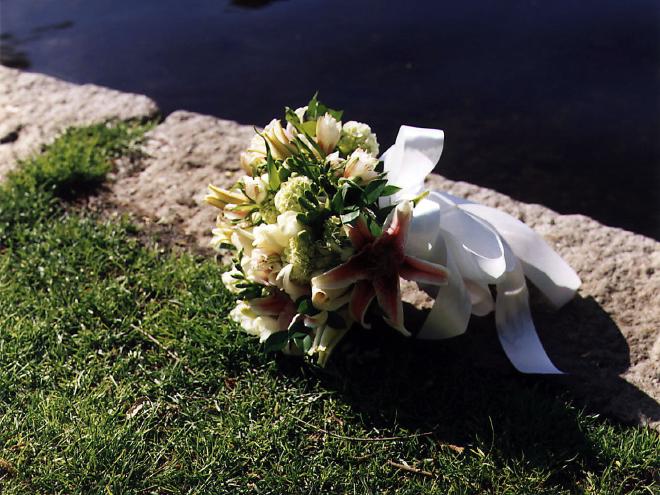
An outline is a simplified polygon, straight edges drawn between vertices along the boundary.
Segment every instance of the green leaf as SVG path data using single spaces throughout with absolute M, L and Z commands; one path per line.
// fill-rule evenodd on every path
M 316 135 L 316 121 L 307 121 L 302 124 L 302 128 L 304 131 L 304 133 L 311 137 L 315 137 Z
M 299 314 L 303 314 L 311 316 L 318 314 L 320 311 L 314 307 L 310 298 L 307 297 L 303 299 L 298 303 L 297 311 Z
M 277 190 L 280 185 L 280 180 L 279 175 L 275 161 L 272 156 L 269 143 L 265 137 L 261 134 L 259 134 L 264 140 L 265 145 L 267 153 L 266 165 L 269 178 L 269 188 L 273 191 Z
M 305 190 L 303 194 L 308 201 L 318 207 L 318 203 L 317 196 L 309 190 Z
M 264 343 L 264 349 L 267 353 L 280 351 L 285 347 L 289 340 L 288 332 L 281 331 L 272 334 L 268 337 Z
M 376 220 L 370 217 L 368 217 L 367 223 L 370 231 L 373 236 L 376 237 L 382 235 L 383 229 L 381 224 Z
M 387 185 L 382 191 L 380 195 L 382 197 L 389 196 L 394 194 L 401 190 L 402 189 L 398 187 L 393 185 Z
M 375 180 L 368 184 L 363 193 L 363 199 L 364 203 L 369 204 L 373 203 L 381 196 L 382 192 L 387 186 L 387 181 L 383 179 L 379 180 Z
M 299 349 L 300 347 L 304 353 L 308 353 L 311 348 L 312 348 L 313 342 L 311 335 L 306 335 L 302 340 L 302 346 L 298 345 Z
M 299 222 L 303 224 L 308 225 L 311 223 L 309 216 L 309 215 L 303 213 L 299 213 L 296 217 L 296 218 Z
M 331 206 L 333 210 L 337 213 L 341 213 L 344 207 L 344 200 L 345 190 L 341 189 L 336 192 L 331 201 Z
M 318 101 L 317 97 L 318 95 L 318 90 L 312 98 L 308 104 L 308 108 L 306 114 L 308 118 L 314 121 L 327 113 L 334 117 L 337 120 L 341 120 L 343 115 L 343 111 L 335 110 L 330 108 Z
M 381 223 L 385 221 L 390 212 L 395 208 L 396 208 L 396 204 L 392 205 L 390 205 L 386 207 L 379 209 L 377 213 L 377 218 Z
M 295 112 L 294 110 L 289 107 L 285 107 L 285 120 L 293 125 L 301 124 L 300 120 L 298 116 Z
M 340 218 L 343 224 L 347 224 L 353 221 L 359 217 L 360 213 L 360 211 L 356 209 L 356 210 L 340 215 Z
M 296 317 L 289 326 L 288 329 L 288 334 L 290 335 L 294 333 L 299 331 L 304 333 L 306 330 L 303 319 L 298 317 Z
M 314 205 L 304 197 L 298 197 L 298 202 L 303 209 L 308 211 L 312 211 L 316 209 L 316 206 Z

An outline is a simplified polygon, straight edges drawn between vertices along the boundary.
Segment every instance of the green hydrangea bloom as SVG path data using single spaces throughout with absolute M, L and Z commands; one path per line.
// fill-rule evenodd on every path
M 301 176 L 296 176 L 294 177 L 290 177 L 286 182 L 282 183 L 279 190 L 276 194 L 274 200 L 275 206 L 280 213 L 288 211 L 303 212 L 302 208 L 297 200 L 307 191 L 311 191 L 312 182 L 309 178 Z
M 320 239 L 316 240 L 316 255 L 314 259 L 314 269 L 318 271 L 326 271 L 346 261 L 355 251 L 343 225 L 339 217 L 333 216 L 326 220 L 324 224 Z
M 279 213 L 276 207 L 272 197 L 271 197 L 259 205 L 259 211 L 264 222 L 272 224 L 277 222 L 277 217 Z
M 303 230 L 289 240 L 289 247 L 284 254 L 288 262 L 292 265 L 291 276 L 292 281 L 301 284 L 306 284 L 310 282 L 313 270 L 313 261 L 315 257 L 315 247 L 308 231 Z
M 358 148 L 363 149 L 376 158 L 379 152 L 379 143 L 378 145 L 376 134 L 372 133 L 371 128 L 366 124 L 354 121 L 349 121 L 343 125 L 340 139 L 338 143 L 338 147 L 343 154 L 347 156 Z

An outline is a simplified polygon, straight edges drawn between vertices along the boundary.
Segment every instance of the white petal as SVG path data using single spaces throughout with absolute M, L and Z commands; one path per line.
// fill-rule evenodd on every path
M 497 285 L 497 294 L 495 315 L 498 337 L 507 356 L 516 369 L 524 373 L 553 374 L 563 374 L 553 364 L 546 353 L 538 336 L 531 317 L 528 298 L 528 293 L 521 264 L 517 264 L 513 271 L 507 273 L 502 282 Z
M 581 284 L 581 280 L 576 273 L 540 236 L 523 223 L 507 214 L 496 209 L 472 203 L 461 205 L 461 208 L 485 220 L 494 226 L 510 247 L 513 252 L 522 262 L 525 275 L 546 295 L 555 306 L 559 307 L 571 300 Z

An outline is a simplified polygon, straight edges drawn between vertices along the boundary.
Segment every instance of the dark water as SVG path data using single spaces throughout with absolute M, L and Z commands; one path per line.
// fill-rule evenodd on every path
M 285 106 L 303 105 L 317 89 L 325 102 L 347 110 L 346 117 L 371 123 L 383 145 L 391 143 L 401 123 L 445 129 L 447 146 L 437 171 L 449 177 L 491 187 L 521 200 L 541 203 L 563 213 L 582 213 L 611 224 L 660 239 L 660 1 L 460 1 L 326 1 L 116 0 L 0 0 L 3 63 L 53 75 L 75 82 L 90 82 L 152 96 L 166 113 L 183 108 L 249 123 L 265 124 Z

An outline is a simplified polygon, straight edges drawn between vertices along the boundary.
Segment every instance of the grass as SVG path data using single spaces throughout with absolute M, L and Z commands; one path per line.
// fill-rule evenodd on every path
M 62 199 L 89 192 L 102 181 L 112 158 L 129 151 L 144 127 L 125 124 L 112 127 L 100 126 L 70 131 L 39 156 L 26 162 L 0 186 L 0 491 L 5 494 L 44 493 L 90 494 L 245 493 L 275 494 L 290 493 L 528 493 L 659 493 L 660 438 L 650 429 L 617 425 L 578 409 L 539 378 L 497 374 L 464 363 L 470 359 L 450 344 L 432 347 L 373 333 L 356 334 L 341 347 L 327 371 L 295 360 L 264 355 L 258 344 L 241 333 L 226 317 L 234 301 L 219 281 L 222 268 L 214 261 L 141 244 L 135 227 L 126 220 L 106 221 L 66 207 Z

